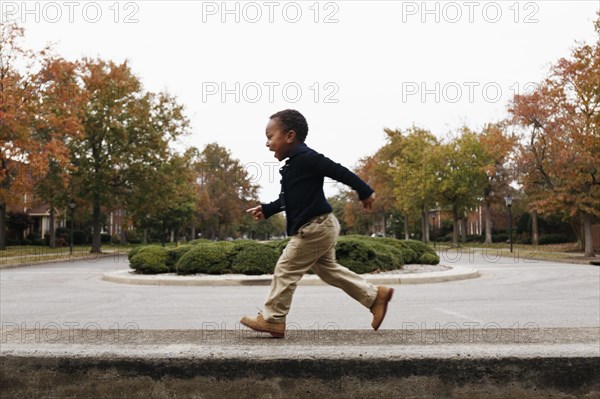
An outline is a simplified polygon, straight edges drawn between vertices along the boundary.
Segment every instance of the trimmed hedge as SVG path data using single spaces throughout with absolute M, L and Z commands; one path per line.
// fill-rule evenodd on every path
M 380 270 L 380 271 L 400 269 L 404 264 L 404 253 L 397 247 L 389 245 L 377 238 L 354 236 L 350 236 L 349 238 L 341 237 L 338 245 L 346 240 L 356 240 L 367 246 L 372 251 L 373 255 L 370 261 L 375 270 Z M 346 265 L 347 261 L 342 260 L 343 257 L 349 257 L 356 259 L 361 254 L 356 253 L 357 246 L 354 250 L 350 255 L 339 250 L 336 245 L 336 256 L 341 264 L 356 272 L 352 267 Z
M 178 247 L 167 250 L 167 256 L 166 265 L 171 273 L 176 270 L 176 264 L 179 262 L 180 258 L 194 247 L 191 245 L 183 245 Z
M 375 249 L 365 241 L 351 236 L 347 237 L 340 237 L 336 246 L 336 257 L 338 262 L 353 271 L 360 274 L 374 272 L 377 268 L 375 261 L 376 256 Z
M 407 241 L 403 241 L 392 238 L 385 237 L 381 238 L 375 238 L 367 237 L 370 239 L 375 240 L 379 240 L 383 243 L 394 247 L 398 249 L 402 252 L 403 256 L 403 260 L 404 264 L 413 264 L 418 262 L 419 256 L 416 251 L 409 246 L 404 243 Z
M 195 245 L 181 257 L 176 265 L 176 270 L 178 274 L 194 274 L 198 273 L 217 274 L 222 274 L 230 272 L 229 252 L 227 246 L 214 244 L 207 244 Z
M 127 254 L 127 260 L 128 258 L 130 263 L 131 263 L 131 259 L 140 252 L 140 251 L 145 250 L 152 248 L 162 248 L 161 246 L 157 245 L 146 245 L 148 246 L 143 246 L 135 247 L 131 248 Z
M 552 244 L 556 244 L 567 243 L 572 241 L 564 234 L 544 234 L 539 237 L 539 245 Z
M 254 242 L 248 242 L 241 244 L 236 244 L 231 254 L 235 253 L 232 258 L 231 269 L 234 273 L 238 273 L 250 275 L 272 274 L 280 254 L 274 247 Z
M 352 236 L 346 236 L 358 239 L 371 244 L 382 244 L 395 249 L 401 254 L 401 259 L 403 259 L 403 264 L 432 264 L 434 265 L 439 263 L 439 257 L 431 247 L 419 241 L 411 240 L 400 240 L 388 237 L 381 237 L 383 238 L 354 235 Z M 380 270 L 390 270 L 384 266 L 383 266 Z
M 167 250 L 160 246 L 149 246 L 147 247 L 139 247 L 131 250 L 128 255 L 130 262 L 130 267 L 138 273 L 145 274 L 149 274 L 166 273 L 170 271 L 166 264 L 167 258 Z
M 140 273 L 159 273 L 173 271 L 183 275 L 200 273 L 213 274 L 238 273 L 251 275 L 272 274 L 277 261 L 290 240 L 272 241 L 264 244 L 248 240 L 229 242 L 222 241 L 218 242 L 200 239 L 176 248 L 168 249 L 158 246 L 135 247 L 128 252 L 130 266 Z M 439 258 L 432 248 L 418 241 L 407 241 L 390 238 L 378 238 L 355 235 L 339 237 L 336 247 L 336 256 L 339 263 L 359 274 L 373 272 L 400 269 L 405 264 L 439 264 Z M 148 265 L 141 264 L 147 260 Z

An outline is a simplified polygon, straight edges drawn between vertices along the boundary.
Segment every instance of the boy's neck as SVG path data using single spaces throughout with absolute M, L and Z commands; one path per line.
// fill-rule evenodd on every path
M 287 153 L 287 157 L 285 157 L 289 159 L 294 152 L 300 145 L 304 144 L 304 143 L 297 141 L 296 141 L 292 143 L 291 142 L 289 150 Z

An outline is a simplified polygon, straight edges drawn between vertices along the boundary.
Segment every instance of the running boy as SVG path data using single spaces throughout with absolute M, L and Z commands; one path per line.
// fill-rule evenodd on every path
M 247 210 L 256 220 L 265 219 L 282 211 L 286 211 L 287 233 L 291 238 L 276 265 L 269 295 L 261 313 L 254 317 L 243 316 L 241 323 L 256 331 L 269 333 L 274 337 L 285 337 L 285 322 L 297 283 L 310 268 L 326 283 L 338 287 L 369 309 L 373 315 L 372 326 L 377 331 L 383 320 L 394 290 L 383 286 L 375 287 L 360 276 L 336 262 L 335 245 L 341 227 L 323 193 L 324 177 L 329 177 L 355 189 L 366 211 L 370 209 L 375 197 L 374 190 L 352 172 L 311 149 L 304 142 L 308 132 L 307 120 L 298 111 L 287 109 L 272 115 L 266 127 L 267 146 L 279 161 L 289 158 L 280 170 L 282 176 L 280 197 L 273 202 L 256 206 Z

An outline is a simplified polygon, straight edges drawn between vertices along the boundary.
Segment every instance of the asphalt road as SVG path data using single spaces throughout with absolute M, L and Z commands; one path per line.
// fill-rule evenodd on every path
M 128 268 L 126 259 L 104 258 L 94 261 L 78 261 L 0 270 L 0 322 L 4 331 L 17 329 L 42 333 L 55 329 L 120 329 L 124 331 L 139 329 L 173 329 L 236 330 L 240 328 L 238 321 L 245 314 L 255 314 L 269 293 L 267 286 L 188 287 L 182 286 L 143 286 L 118 284 L 100 280 L 104 272 Z M 423 330 L 444 332 L 454 329 L 516 330 L 530 338 L 540 333 L 538 329 L 564 327 L 600 327 L 600 267 L 497 257 L 495 253 L 483 254 L 451 251 L 442 255 L 442 263 L 450 266 L 454 264 L 480 269 L 482 278 L 445 283 L 398 286 L 381 329 Z M 340 290 L 327 286 L 299 286 L 288 319 L 288 329 L 323 330 L 370 329 L 370 312 Z

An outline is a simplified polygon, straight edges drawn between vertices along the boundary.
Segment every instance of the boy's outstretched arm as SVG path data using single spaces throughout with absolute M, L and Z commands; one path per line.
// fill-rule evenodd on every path
M 333 179 L 349 186 L 355 190 L 358 193 L 359 199 L 362 203 L 365 210 L 370 210 L 375 197 L 374 191 L 370 186 L 354 173 L 340 164 L 335 162 L 321 154 L 316 153 L 306 159 L 305 167 L 308 169 L 312 169 L 314 172 Z

